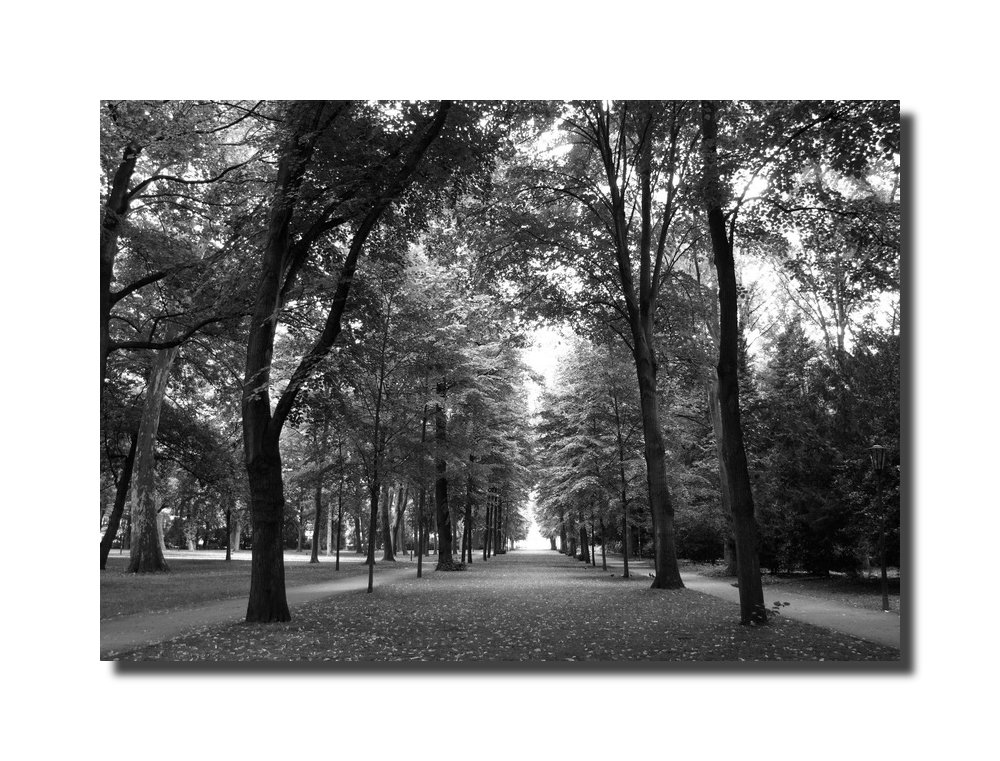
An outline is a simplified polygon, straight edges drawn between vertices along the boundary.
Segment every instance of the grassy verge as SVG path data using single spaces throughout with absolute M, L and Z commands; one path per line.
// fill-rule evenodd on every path
M 218 661 L 320 661 L 365 662 L 456 661 L 897 661 L 899 651 L 780 617 L 765 627 L 741 627 L 733 604 L 689 590 L 650 590 L 644 578 L 628 580 L 586 568 L 558 554 L 520 557 L 517 553 L 475 564 L 462 573 L 429 572 L 424 579 L 405 579 L 383 587 L 375 594 L 347 593 L 297 607 L 290 623 L 262 625 L 240 623 L 209 628 L 166 642 L 117 655 L 121 660 Z
M 764 589 L 778 589 L 867 610 L 882 610 L 882 604 L 880 576 L 852 576 L 841 573 L 832 573 L 828 576 L 814 576 L 804 573 L 793 573 L 771 574 L 765 573 L 762 577 Z M 735 580 L 735 576 L 726 575 L 723 565 L 699 564 L 686 564 L 681 570 L 711 577 Z M 891 610 L 899 611 L 900 580 L 897 569 L 889 569 L 887 584 Z
M 112 555 L 108 559 L 106 570 L 101 573 L 101 620 L 143 613 L 162 612 L 192 607 L 209 602 L 248 595 L 250 583 L 250 563 L 246 560 L 167 559 L 171 572 L 166 574 L 127 574 L 128 555 Z M 316 583 L 352 576 L 367 574 L 367 566 L 357 562 L 342 562 L 340 571 L 336 571 L 334 560 L 324 557 L 318 565 L 305 562 L 285 562 L 286 587 L 291 587 Z

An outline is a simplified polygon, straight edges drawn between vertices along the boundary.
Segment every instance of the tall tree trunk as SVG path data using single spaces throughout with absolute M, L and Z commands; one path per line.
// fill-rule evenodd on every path
M 579 559 L 580 560 L 586 563 L 590 563 L 589 544 L 586 527 L 581 517 L 580 519 L 579 528 L 580 545 L 581 553 Z
M 165 539 L 165 532 L 164 525 L 166 516 L 162 513 L 162 497 L 157 500 L 157 512 L 156 519 L 157 539 L 161 554 L 166 554 Z
M 559 515 L 560 525 L 560 553 L 567 554 L 568 545 L 567 538 L 567 533 L 564 514 L 561 511 Z
M 301 552 L 303 547 L 304 537 L 303 497 L 303 489 L 300 485 L 296 503 L 296 531 L 297 537 L 296 548 L 296 552 Z
M 636 337 L 634 354 L 640 391 L 640 402 L 644 439 L 644 453 L 654 537 L 654 559 L 655 575 L 651 588 L 672 589 L 683 588 L 677 559 L 674 529 L 674 510 L 667 483 L 665 449 L 660 421 L 659 404 L 656 387 L 656 368 L 651 348 L 646 342 L 646 336 Z
M 284 494 L 281 462 L 277 439 L 269 436 L 263 440 L 254 458 L 246 465 L 250 489 L 250 506 L 252 533 L 251 585 L 246 618 L 247 622 L 278 622 L 291 620 L 284 585 L 283 538 Z
M 719 361 L 717 367 L 719 403 L 723 437 L 723 462 L 728 478 L 736 546 L 741 623 L 745 625 L 767 623 L 767 613 L 763 596 L 757 544 L 757 531 L 752 494 L 740 418 L 738 372 L 738 296 L 732 242 L 727 233 L 725 219 L 722 209 L 722 180 L 718 169 L 716 107 L 712 101 L 702 101 L 702 153 L 705 161 L 706 177 L 705 197 L 714 258 L 719 282 L 720 328 Z
M 437 384 L 437 393 L 440 399 L 435 408 L 435 437 L 438 447 L 436 458 L 435 504 L 438 540 L 438 559 L 436 570 L 450 571 L 457 569 L 453 557 L 453 540 L 450 507 L 448 501 L 447 463 L 445 456 L 447 441 L 447 419 L 445 407 L 446 389 L 446 381 L 443 377 Z
M 313 530 L 310 563 L 319 563 L 318 557 L 321 541 L 320 528 L 322 524 L 323 513 L 322 504 L 323 472 L 321 468 L 317 472 L 314 500 L 314 511 Z M 330 415 L 328 410 L 324 410 L 322 431 L 319 437 L 318 459 L 321 463 L 326 461 Z
M 362 554 L 366 551 L 364 549 L 365 541 L 362 532 L 362 528 L 360 514 L 356 514 L 353 516 L 354 522 L 355 544 L 355 550 L 356 554 Z
M 602 570 L 607 571 L 606 554 L 606 531 L 603 518 L 600 518 L 601 537 L 602 559 Z
M 335 556 L 335 570 L 339 571 L 340 561 L 340 553 L 342 537 L 343 511 L 343 474 L 342 472 L 338 484 L 338 511 Z
M 720 483 L 720 495 L 724 514 L 727 518 L 727 526 L 730 525 L 733 515 L 731 497 L 731 489 L 725 462 L 721 409 L 720 408 L 718 379 L 709 386 L 707 394 L 709 409 L 716 445 Z M 737 574 L 735 543 L 731 533 L 727 532 L 724 544 L 724 554 L 726 565 L 726 573 L 733 575 Z
M 637 174 L 641 189 L 639 208 L 639 275 L 637 284 L 633 270 L 630 234 L 635 210 L 625 198 L 619 183 L 623 145 L 612 146 L 610 136 L 613 129 L 610 108 L 603 107 L 597 117 L 598 130 L 596 146 L 599 150 L 608 182 L 613 220 L 612 232 L 624 304 L 633 341 L 633 355 L 639 387 L 649 499 L 654 534 L 655 572 L 652 588 L 683 588 L 677 561 L 674 531 L 674 511 L 666 477 L 665 449 L 659 415 L 656 377 L 657 366 L 653 348 L 654 321 L 662 247 L 669 224 L 668 216 L 662 221 L 656 265 L 652 256 L 652 113 L 648 114 L 646 126 L 638 134 Z M 626 141 L 622 132 L 618 139 Z
M 591 518 L 590 547 L 590 557 L 592 566 L 596 567 L 595 538 L 595 534 L 594 517 L 592 512 Z
M 328 556 L 333 553 L 333 511 L 328 509 L 326 517 L 325 533 L 326 535 L 326 547 L 325 554 Z
M 383 490 L 383 494 L 381 511 L 382 529 L 383 553 L 383 560 L 388 561 L 395 562 L 395 556 L 393 550 L 393 545 L 392 528 L 390 522 L 390 505 L 393 495 L 393 487 L 387 483 Z M 398 492 L 396 497 L 398 500 Z
M 160 547 L 156 521 L 155 486 L 155 444 L 160 414 L 169 380 L 170 370 L 180 349 L 176 347 L 156 352 L 150 374 L 138 437 L 132 495 L 132 532 L 128 573 L 164 572 L 169 570 Z
M 323 514 L 322 505 L 322 478 L 318 476 L 314 494 L 314 501 L 315 513 L 314 517 L 310 563 L 318 563 L 320 558 L 318 558 L 321 540 L 320 529 Z
M 467 489 L 464 521 L 462 561 L 472 564 L 473 540 L 473 528 L 472 524 L 475 501 L 475 486 L 471 471 L 474 461 L 474 457 L 470 453 L 470 473 L 467 479 Z
M 114 265 L 118 249 L 118 242 L 123 224 L 129 211 L 130 201 L 128 189 L 137 161 L 142 149 L 134 140 L 126 146 L 112 181 L 108 197 L 103 210 L 100 229 L 100 352 L 101 396 L 102 400 L 110 346 L 109 324 L 113 298 L 111 292 L 111 284 L 114 279 Z
M 492 520 L 493 516 L 492 495 L 488 493 L 485 522 L 483 537 L 483 560 L 487 561 L 489 557 Z
M 379 503 L 380 488 L 377 484 L 369 487 L 369 513 L 367 517 L 368 521 L 366 558 L 365 563 L 372 566 L 375 562 L 374 554 L 377 547 L 377 518 L 379 510 Z
M 426 489 L 421 485 L 417 513 L 417 518 L 416 522 L 418 534 L 417 549 L 417 577 L 422 578 L 422 559 L 424 555 L 424 545 L 426 541 L 425 519 Z
M 496 526 L 494 539 L 495 547 L 494 554 L 503 554 L 505 551 L 502 534 L 503 530 L 503 518 L 504 516 L 502 496 L 498 495 L 495 522 Z
M 238 511 L 232 511 L 232 519 L 229 542 L 230 546 L 236 551 L 240 550 L 240 544 L 242 532 L 242 521 Z
M 405 523 L 405 513 L 407 504 L 409 497 L 409 487 L 401 487 L 399 489 L 395 513 L 395 519 L 393 523 L 393 543 L 394 551 L 405 555 L 406 536 Z
M 630 529 L 628 521 L 627 507 L 627 503 L 623 503 L 622 539 L 623 565 L 623 578 L 630 578 L 629 565 L 629 549 Z
M 130 447 L 122 466 L 117 485 L 115 501 L 105 533 L 101 540 L 101 570 L 105 570 L 108 556 L 115 538 L 120 528 L 121 520 L 130 490 L 139 432 L 135 431 L 131 436 Z
M 370 522 L 368 534 L 368 550 L 366 562 L 369 568 L 367 594 L 373 592 L 373 579 L 375 563 L 375 557 L 377 526 L 377 519 L 379 499 L 379 488 L 377 484 L 371 487 L 370 504 Z

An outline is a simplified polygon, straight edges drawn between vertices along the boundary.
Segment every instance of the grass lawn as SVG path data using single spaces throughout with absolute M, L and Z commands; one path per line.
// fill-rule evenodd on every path
M 291 623 L 254 625 L 242 623 L 212 627 L 166 642 L 117 655 L 120 660 L 216 661 L 448 661 L 899 661 L 899 651 L 778 616 L 768 627 L 740 627 L 737 610 L 731 603 L 689 590 L 650 590 L 647 578 L 621 579 L 555 553 L 514 553 L 451 574 L 428 570 L 423 579 L 409 578 L 381 587 L 372 595 L 350 592 L 295 607 Z
M 771 574 L 765 572 L 762 576 L 762 584 L 766 590 L 776 591 L 777 589 L 818 598 L 862 609 L 878 611 L 882 609 L 881 580 L 877 572 L 869 576 L 853 576 L 843 573 L 832 573 L 828 576 L 815 576 L 804 573 L 791 573 Z M 735 576 L 726 575 L 722 564 L 683 564 L 680 570 L 717 578 L 736 580 Z M 900 598 L 900 579 L 897 568 L 889 568 L 887 574 L 887 581 L 890 609 L 899 612 Z
M 114 551 L 108 558 L 105 571 L 101 572 L 101 620 L 140 613 L 162 612 L 191 607 L 217 600 L 249 596 L 250 570 L 249 553 L 239 553 L 245 557 L 230 561 L 211 559 L 180 559 L 168 557 L 167 562 L 171 572 L 164 574 L 127 574 L 128 555 L 119 555 Z M 357 575 L 367 575 L 367 568 L 355 557 L 347 558 L 342 554 L 340 571 L 336 571 L 333 557 L 321 556 L 320 563 L 285 562 L 286 587 L 291 587 L 322 582 Z

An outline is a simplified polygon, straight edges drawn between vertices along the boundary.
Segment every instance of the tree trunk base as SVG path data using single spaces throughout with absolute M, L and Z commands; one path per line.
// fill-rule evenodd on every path
M 262 610 L 255 610 L 249 604 L 245 620 L 246 623 L 278 623 L 287 622 L 291 620 L 290 612 L 285 602 L 276 603 Z
M 170 573 L 170 568 L 161 554 L 158 558 L 156 553 L 142 553 L 133 555 L 127 568 L 126 572 L 143 574 L 152 573 Z
M 650 587 L 652 589 L 666 589 L 673 590 L 686 588 L 683 582 L 678 575 L 676 578 L 659 578 L 655 577 Z
M 467 569 L 464 563 L 458 563 L 450 558 L 444 558 L 435 566 L 435 570 L 440 571 L 463 571 Z

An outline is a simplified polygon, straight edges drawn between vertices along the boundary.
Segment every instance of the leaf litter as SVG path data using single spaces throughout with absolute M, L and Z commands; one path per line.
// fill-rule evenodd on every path
M 738 611 L 732 603 L 690 590 L 653 590 L 624 578 L 602 575 L 560 554 L 514 552 L 471 565 L 462 573 L 432 572 L 376 587 L 374 594 L 350 592 L 299 605 L 292 610 L 293 621 L 281 624 L 231 624 L 207 627 L 169 641 L 110 656 L 118 660 L 216 661 L 463 662 L 529 662 L 555 661 L 596 662 L 666 661 L 898 661 L 900 651 L 779 616 L 766 626 L 745 627 L 738 624 Z

